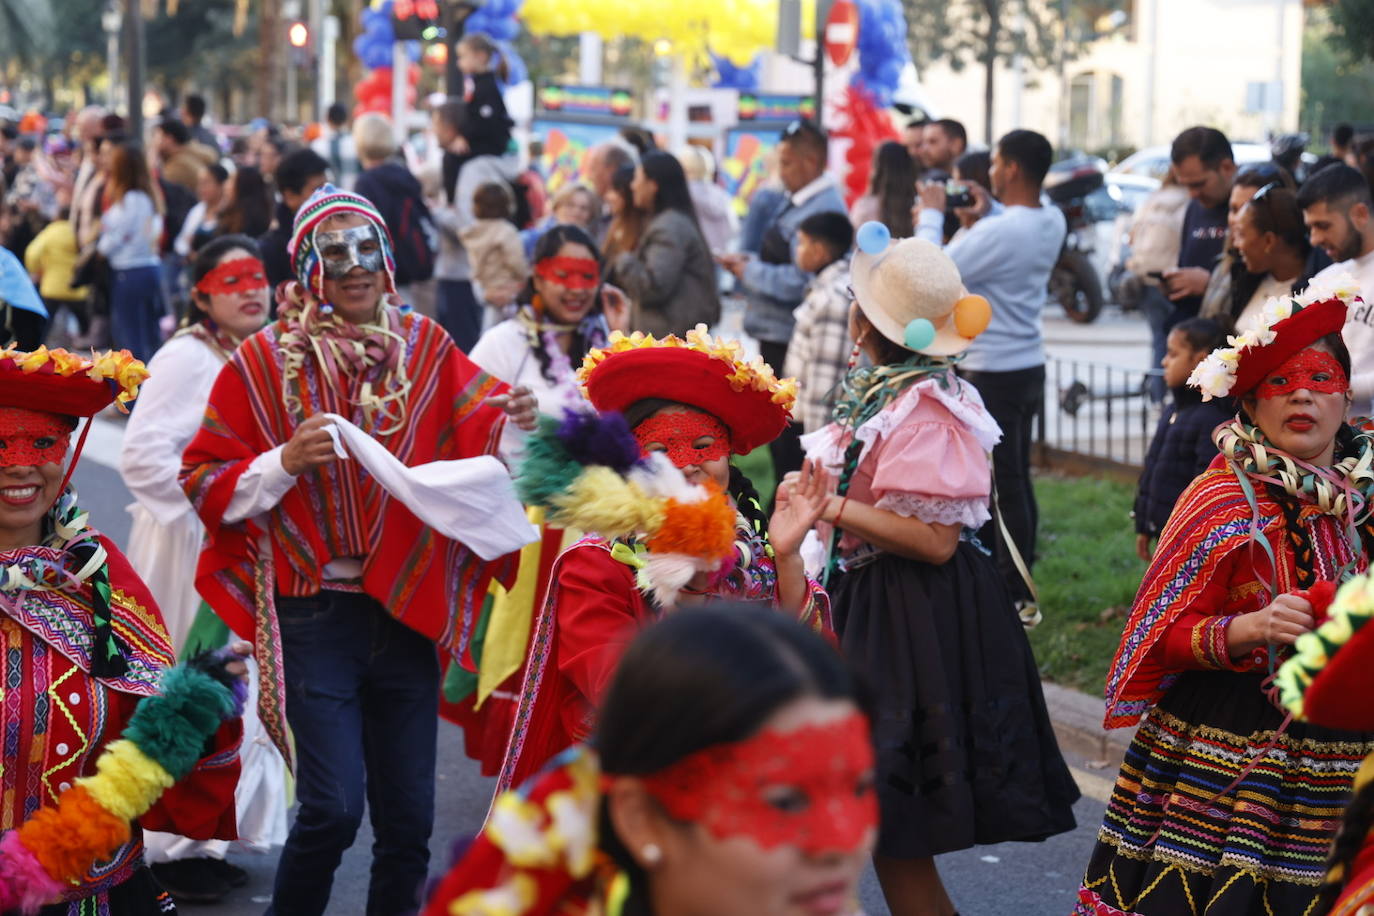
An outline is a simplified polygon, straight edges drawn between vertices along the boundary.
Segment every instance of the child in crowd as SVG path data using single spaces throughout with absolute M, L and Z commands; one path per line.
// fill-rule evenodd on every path
M 1133 513 L 1137 535 L 1137 554 L 1148 563 L 1152 556 L 1154 544 L 1184 489 L 1204 470 L 1219 453 L 1212 436 L 1214 428 L 1235 416 L 1237 404 L 1229 397 L 1203 402 L 1200 391 L 1186 384 L 1194 368 L 1214 349 L 1224 344 L 1226 336 L 1220 325 L 1211 319 L 1191 318 L 1178 323 L 1168 334 L 1165 355 L 1161 361 L 1164 385 L 1172 392 L 1172 400 L 1164 409 L 1144 463 Z
M 845 374 L 851 347 L 848 325 L 851 298 L 849 255 L 854 236 L 853 226 L 844 213 L 819 212 L 803 220 L 799 226 L 795 262 L 800 269 L 814 275 L 803 301 L 794 312 L 795 326 L 781 375 L 798 379 L 799 396 L 793 422 L 800 422 L 805 433 L 814 432 L 830 422 L 836 387 Z
M 510 219 L 514 209 L 513 195 L 506 185 L 492 182 L 479 186 L 472 197 L 476 221 L 460 230 L 459 235 L 470 260 L 472 275 L 485 302 L 499 314 L 488 313 L 487 327 L 512 315 L 516 295 L 529 278 L 530 271 L 520 234 Z
M 467 143 L 469 158 L 479 156 L 502 156 L 510 151 L 512 121 L 507 112 L 499 82 L 509 81 L 509 68 L 498 47 L 489 36 L 479 32 L 466 33 L 457 44 L 457 60 L 459 69 L 470 82 L 471 87 L 466 96 L 468 116 L 462 134 Z

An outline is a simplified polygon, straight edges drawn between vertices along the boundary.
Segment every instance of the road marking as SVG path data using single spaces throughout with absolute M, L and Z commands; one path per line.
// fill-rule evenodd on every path
M 89 460 L 108 468 L 118 471 L 125 429 L 125 423 L 96 417 L 91 421 L 92 425 L 82 452 L 81 460 Z
M 1072 766 L 1069 768 L 1079 788 L 1083 795 L 1104 803 L 1108 802 L 1114 787 L 1114 781 Z

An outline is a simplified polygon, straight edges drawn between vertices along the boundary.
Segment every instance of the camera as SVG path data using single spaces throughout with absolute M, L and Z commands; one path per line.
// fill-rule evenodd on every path
M 954 181 L 947 181 L 945 185 L 946 199 L 946 211 L 951 212 L 956 209 L 971 207 L 975 204 L 975 200 L 967 185 L 963 183 Z

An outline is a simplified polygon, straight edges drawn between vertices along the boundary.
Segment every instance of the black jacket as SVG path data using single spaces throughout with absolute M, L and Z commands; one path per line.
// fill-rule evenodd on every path
M 1158 537 L 1183 490 L 1216 458 L 1217 450 L 1212 440 L 1212 431 L 1220 424 L 1235 416 L 1237 408 L 1233 399 L 1223 398 L 1203 402 L 1197 390 L 1184 386 L 1173 390 L 1173 403 L 1168 406 L 1161 417 L 1147 455 L 1140 479 L 1133 513 L 1137 533 Z
M 356 180 L 354 191 L 371 202 L 381 215 L 392 238 L 396 269 L 395 283 L 400 287 L 432 277 L 437 234 L 419 182 L 399 161 L 391 160 L 362 172 Z
M 291 235 L 294 221 L 294 214 L 283 202 L 277 204 L 274 226 L 257 239 L 269 284 L 274 288 L 283 281 L 294 278 L 287 249 Z

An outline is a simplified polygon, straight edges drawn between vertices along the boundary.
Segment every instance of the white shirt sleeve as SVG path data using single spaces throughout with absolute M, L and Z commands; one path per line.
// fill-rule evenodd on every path
M 179 338 L 164 345 L 149 363 L 149 378 L 141 385 L 138 407 L 130 416 L 123 441 L 119 469 L 125 484 L 140 504 L 162 525 L 169 525 L 193 509 L 178 481 L 182 453 L 200 428 L 210 389 L 219 369 L 219 361 L 201 342 L 188 338 Z
M 223 516 L 223 523 L 233 524 L 267 512 L 276 506 L 296 482 L 296 477 L 287 472 L 282 464 L 281 456 L 285 446 L 280 445 L 257 456 L 240 477 Z

